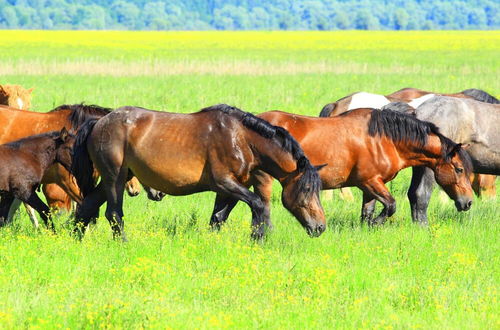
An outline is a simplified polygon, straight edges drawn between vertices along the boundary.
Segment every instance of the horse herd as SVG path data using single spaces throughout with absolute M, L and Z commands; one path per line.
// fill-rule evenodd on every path
M 414 221 L 426 224 L 428 203 L 435 181 L 455 203 L 458 212 L 471 208 L 473 196 L 471 181 L 485 182 L 494 189 L 494 180 L 473 179 L 478 174 L 500 175 L 500 106 L 498 100 L 485 92 L 473 89 L 450 95 L 432 93 L 413 89 L 404 89 L 386 96 L 362 92 L 353 94 L 325 106 L 318 118 L 277 111 L 265 112 L 257 116 L 225 104 L 208 107 L 191 114 L 168 113 L 127 106 L 114 110 L 93 105 L 62 105 L 46 113 L 30 112 L 22 108 L 28 101 L 0 86 L 0 100 L 8 105 L 0 106 L 0 154 L 2 161 L 0 176 L 0 226 L 10 223 L 18 199 L 36 210 L 49 228 L 53 228 L 50 207 L 59 206 L 68 209 L 70 199 L 77 203 L 74 232 L 81 237 L 88 225 L 98 217 L 100 206 L 106 202 L 106 215 L 115 236 L 126 240 L 123 221 L 123 195 L 126 188 L 130 195 L 137 195 L 140 181 L 152 200 L 161 200 L 164 195 L 186 195 L 213 190 L 216 194 L 210 225 L 217 229 L 223 224 L 238 201 L 247 203 L 252 213 L 252 237 L 259 239 L 272 224 L 270 218 L 270 201 L 273 178 L 282 185 L 282 203 L 312 236 L 320 235 L 327 227 L 319 194 L 320 190 L 356 186 L 363 191 L 362 220 L 372 225 L 380 225 L 396 211 L 396 203 L 385 184 L 394 178 L 401 169 L 413 167 L 412 182 L 408 193 Z M 36 190 L 42 185 L 49 207 L 37 196 Z M 374 217 L 376 200 L 383 204 L 382 212 Z

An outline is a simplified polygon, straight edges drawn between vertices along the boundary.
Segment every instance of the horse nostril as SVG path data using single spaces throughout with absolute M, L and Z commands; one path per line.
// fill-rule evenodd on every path
M 467 209 L 470 209 L 472 204 L 472 201 L 468 201 L 466 207 L 467 205 Z

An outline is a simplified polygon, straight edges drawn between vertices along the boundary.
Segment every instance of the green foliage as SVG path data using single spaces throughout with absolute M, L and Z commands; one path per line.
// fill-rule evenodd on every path
M 405 1 L 327 0 L 273 0 L 269 1 L 213 0 L 208 1 L 196 0 L 147 1 L 141 0 L 117 0 L 113 1 L 95 0 L 78 1 L 64 0 L 36 1 L 14 0 L 0 1 L 0 28 L 45 29 L 90 29 L 95 30 L 108 29 L 141 30 L 207 30 L 211 29 L 226 30 L 322 30 L 352 29 L 375 30 L 464 29 L 498 29 L 500 25 L 500 5 L 494 0 L 468 0 L 456 1 L 450 0 L 428 1 L 411 0 Z

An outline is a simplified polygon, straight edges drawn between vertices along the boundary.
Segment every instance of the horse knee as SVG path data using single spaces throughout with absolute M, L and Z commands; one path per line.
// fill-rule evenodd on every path
M 396 210 L 396 203 L 397 202 L 393 201 L 387 205 L 387 216 L 390 217 L 394 214 L 395 214 Z

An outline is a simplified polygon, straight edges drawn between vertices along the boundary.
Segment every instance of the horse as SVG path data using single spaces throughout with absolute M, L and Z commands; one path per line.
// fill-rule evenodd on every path
M 470 148 L 467 150 L 471 157 L 474 167 L 474 172 L 493 175 L 500 175 L 500 131 L 498 127 L 500 120 L 500 104 L 491 104 L 463 98 L 437 96 L 425 102 L 415 110 L 417 119 L 429 121 L 439 126 L 443 133 L 458 142 L 470 144 Z M 434 180 L 431 173 L 426 168 L 414 168 L 410 187 L 408 193 L 408 197 L 410 201 L 413 221 L 423 224 L 427 224 L 427 208 L 434 184 Z
M 49 207 L 41 201 L 36 192 L 42 181 L 45 172 L 57 162 L 67 169 L 71 168 L 71 149 L 74 142 L 74 136 L 71 136 L 65 128 L 60 131 L 55 131 L 32 136 L 18 140 L 5 144 L 0 145 L 0 156 L 2 160 L 0 167 L 0 226 L 4 226 L 8 221 L 7 217 L 14 197 L 26 203 L 32 207 L 37 211 L 47 227 L 54 230 Z
M 382 95 L 360 92 L 352 94 L 340 99 L 336 102 L 325 105 L 320 113 L 320 117 L 331 117 L 359 107 L 366 107 L 383 109 L 388 106 L 392 109 L 404 112 L 410 114 L 415 114 L 415 109 L 423 103 L 437 95 L 444 95 L 452 97 L 474 99 L 481 102 L 496 104 L 500 103 L 500 101 L 493 96 L 482 90 L 476 89 L 468 89 L 458 93 L 448 94 L 440 94 L 421 90 L 413 88 L 405 88 L 388 95 Z M 482 174 L 478 174 L 474 173 L 471 179 L 474 183 L 473 188 L 475 193 L 479 198 L 483 195 L 494 197 L 496 194 L 495 177 Z M 352 194 L 346 189 L 341 189 L 341 196 L 347 196 L 347 199 L 352 199 Z
M 308 158 L 314 163 L 328 164 L 319 171 L 323 189 L 334 189 L 344 187 L 355 186 L 363 190 L 362 220 L 372 225 L 379 225 L 396 212 L 396 201 L 388 190 L 385 184 L 393 179 L 401 169 L 413 166 L 426 166 L 434 171 L 434 177 L 450 198 L 454 199 L 457 210 L 462 211 L 468 210 L 472 203 L 472 190 L 468 175 L 472 168 L 470 158 L 461 145 L 455 143 L 443 135 L 434 124 L 418 120 L 412 116 L 389 110 L 363 109 L 356 109 L 335 117 L 321 118 L 297 115 L 278 111 L 265 112 L 257 116 L 272 124 L 285 128 L 299 142 Z M 253 187 L 266 203 L 269 203 L 272 183 L 272 179 L 266 175 L 260 175 L 260 181 Z M 376 201 L 382 203 L 384 207 L 380 214 L 373 220 L 373 215 Z
M 0 85 L 0 104 L 9 106 L 23 110 L 28 110 L 31 105 L 31 94 L 34 88 L 26 89 L 19 85 Z
M 482 90 L 476 89 L 468 89 L 458 93 L 446 94 L 425 91 L 413 88 L 405 88 L 387 95 L 382 95 L 365 92 L 357 92 L 346 96 L 332 103 L 325 105 L 320 112 L 320 117 L 329 117 L 338 115 L 347 111 L 359 108 L 375 108 L 379 109 L 392 102 L 402 102 L 410 104 L 413 108 L 417 108 L 422 103 L 436 95 L 448 96 L 452 97 L 473 99 L 482 102 L 496 104 L 500 103 L 500 101 L 493 96 Z
M 188 195 L 205 191 L 214 191 L 216 195 L 210 223 L 213 229 L 218 230 L 238 201 L 246 203 L 252 211 L 252 238 L 262 239 L 269 222 L 269 209 L 255 193 L 248 190 L 255 180 L 254 172 L 259 170 L 279 180 L 283 188 L 282 199 L 283 205 L 292 213 L 311 236 L 319 236 L 326 228 L 324 213 L 319 199 L 320 181 L 317 171 L 311 164 L 298 143 L 285 129 L 271 125 L 263 120 L 232 106 L 221 104 L 205 108 L 193 114 L 168 113 L 127 106 L 116 110 L 98 120 L 87 121 L 78 132 L 74 148 L 72 172 L 82 190 L 84 200 L 76 215 L 75 235 L 82 236 L 89 222 L 97 217 L 101 204 L 107 202 L 105 215 L 111 226 L 114 238 L 126 239 L 123 229 L 123 185 L 130 171 L 145 185 L 170 195 Z M 101 181 L 96 187 L 91 177 L 94 165 L 101 175 Z
M 75 132 L 88 118 L 101 117 L 109 113 L 112 109 L 91 105 L 76 104 L 74 105 L 62 105 L 46 113 L 41 113 L 21 110 L 7 106 L 0 105 L 0 144 L 11 142 L 25 137 L 50 131 L 61 130 L 63 126 Z M 66 169 L 58 164 L 54 164 L 46 173 L 42 181 L 44 185 L 54 183 L 61 187 L 68 196 L 78 204 L 82 201 L 79 190 L 72 177 Z M 127 185 L 127 190 L 130 195 L 137 195 L 140 190 L 140 184 L 135 179 Z M 46 196 L 48 200 L 53 200 L 60 201 L 62 197 L 59 190 L 53 191 L 52 189 Z M 20 203 L 15 201 L 9 214 L 10 219 Z M 34 213 L 29 213 L 32 221 L 36 227 L 38 223 Z M 65 206 L 68 206 L 67 197 L 64 197 Z M 48 204 L 53 208 L 54 204 Z M 72 206 L 69 202 L 69 208 Z

